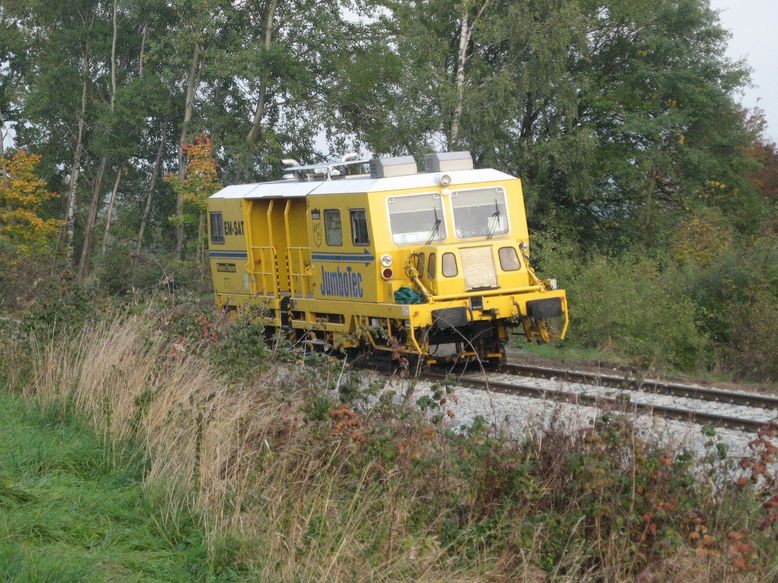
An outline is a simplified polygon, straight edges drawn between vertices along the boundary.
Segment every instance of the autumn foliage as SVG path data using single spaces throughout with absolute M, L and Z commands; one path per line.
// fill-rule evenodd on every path
M 51 241 L 62 224 L 61 220 L 43 218 L 41 210 L 45 202 L 58 196 L 47 190 L 45 181 L 35 173 L 41 159 L 39 155 L 30 153 L 24 150 L 19 150 L 8 158 L 0 158 L 0 218 L 0 245 L 10 250 L 10 254 L 16 257 L 42 251 Z
M 207 198 L 221 188 L 218 179 L 217 164 L 213 157 L 213 146 L 211 138 L 205 135 L 197 135 L 193 142 L 183 146 L 184 152 L 187 162 L 187 169 L 183 179 L 177 175 L 169 175 L 165 178 L 166 182 L 170 183 L 176 192 L 181 192 L 185 203 L 198 213 L 204 212 L 207 206 Z

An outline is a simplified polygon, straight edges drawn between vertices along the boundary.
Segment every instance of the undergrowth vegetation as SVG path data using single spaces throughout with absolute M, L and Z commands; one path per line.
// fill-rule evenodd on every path
M 773 238 L 765 236 L 741 242 L 741 247 L 717 248 L 701 255 L 682 250 L 625 252 L 617 256 L 583 252 L 551 235 L 535 237 L 541 271 L 558 279 L 567 292 L 571 316 L 570 333 L 563 347 L 581 350 L 597 350 L 615 360 L 626 360 L 630 365 L 661 371 L 672 370 L 698 373 L 709 371 L 732 378 L 760 382 L 776 382 L 778 378 L 778 336 L 774 333 L 778 324 L 778 249 Z
M 234 573 L 263 580 L 567 580 L 654 581 L 767 580 L 778 573 L 774 550 L 778 527 L 778 487 L 774 473 L 776 427 L 769 428 L 752 444 L 753 454 L 738 467 L 715 447 L 704 461 L 639 439 L 629 421 L 614 412 L 585 430 L 573 431 L 557 422 L 536 426 L 520 437 L 499 434 L 482 419 L 458 433 L 447 428 L 446 417 L 427 413 L 393 393 L 380 393 L 339 359 L 302 353 L 278 338 L 266 343 L 252 313 L 243 314 L 230 325 L 196 303 L 138 307 L 101 317 L 91 314 L 80 330 L 46 336 L 23 320 L 6 330 L 1 379 L 10 391 L 64 418 L 80 416 L 92 427 L 114 469 L 133 468 L 164 533 L 186 532 L 193 516 L 204 535 L 207 566 L 193 573 Z

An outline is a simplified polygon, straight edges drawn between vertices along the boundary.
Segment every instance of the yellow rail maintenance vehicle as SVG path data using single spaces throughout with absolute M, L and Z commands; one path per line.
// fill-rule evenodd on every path
M 544 342 L 565 336 L 569 321 L 566 295 L 553 280 L 539 280 L 529 262 L 529 238 L 520 179 L 494 169 L 475 169 L 469 152 L 445 152 L 425 156 L 425 172 L 419 172 L 412 156 L 366 160 L 349 159 L 327 164 L 302 166 L 289 159 L 284 180 L 226 187 L 208 199 L 209 254 L 217 306 L 229 311 L 252 303 L 266 308 L 265 325 L 311 345 L 416 356 L 430 363 L 444 359 L 475 357 L 493 362 L 503 361 L 510 332 L 515 328 L 530 341 Z

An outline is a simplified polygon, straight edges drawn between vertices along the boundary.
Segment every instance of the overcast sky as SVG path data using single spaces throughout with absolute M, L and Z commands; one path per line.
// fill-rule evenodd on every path
M 752 69 L 752 82 L 754 86 L 746 89 L 741 99 L 744 106 L 751 108 L 758 106 L 764 110 L 769 124 L 767 131 L 768 137 L 773 141 L 778 141 L 778 4 L 775 0 L 711 0 L 711 6 L 719 11 L 722 25 L 732 33 L 732 37 L 729 41 L 728 57 L 739 59 L 744 58 Z

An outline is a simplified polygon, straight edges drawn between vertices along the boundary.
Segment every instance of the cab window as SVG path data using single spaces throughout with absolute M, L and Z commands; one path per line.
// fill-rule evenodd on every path
M 423 276 L 425 268 L 425 254 L 423 253 L 419 253 L 417 257 L 417 263 L 416 268 L 418 273 L 420 277 Z
M 442 255 L 442 274 L 446 277 L 453 277 L 458 275 L 458 268 L 455 253 L 447 252 Z
M 326 244 L 332 246 L 339 246 L 343 244 L 341 217 L 339 209 L 325 209 L 324 214 Z
M 209 212 L 211 241 L 214 244 L 225 244 L 225 232 L 222 212 Z
M 356 246 L 365 246 L 370 244 L 366 213 L 365 209 L 355 209 L 350 211 L 351 228 L 352 240 L 352 244 Z
M 466 238 L 485 237 L 490 238 L 494 235 L 504 234 L 508 232 L 508 219 L 506 209 L 505 191 L 500 187 L 453 192 L 451 197 L 456 237 L 461 239 Z
M 520 263 L 516 249 L 512 247 L 501 247 L 498 252 L 500 264 L 503 271 L 515 271 L 520 269 Z
M 436 254 L 432 252 L 429 256 L 428 261 L 427 271 L 429 279 L 434 279 L 436 270 Z
M 388 198 L 388 211 L 393 243 L 400 245 L 407 244 L 424 243 L 446 239 L 446 228 L 441 198 L 439 194 L 424 194 L 407 196 L 393 197 Z

